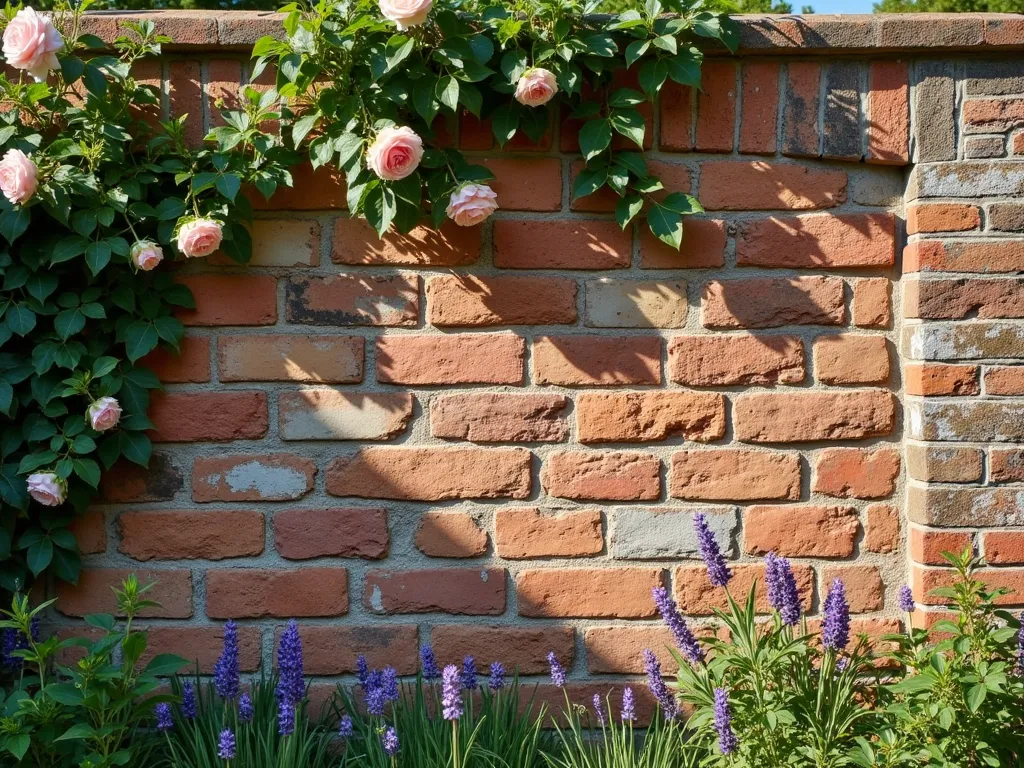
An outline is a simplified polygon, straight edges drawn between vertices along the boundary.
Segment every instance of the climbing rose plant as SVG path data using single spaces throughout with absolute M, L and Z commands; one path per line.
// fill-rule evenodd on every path
M 166 264 L 178 258 L 203 258 L 220 249 L 238 262 L 246 262 L 252 249 L 246 224 L 252 211 L 241 187 L 252 185 L 268 196 L 291 179 L 282 161 L 290 156 L 280 141 L 259 131 L 259 124 L 276 118 L 277 93 L 242 92 L 243 110 L 224 114 L 228 129 L 214 148 L 194 150 L 184 141 L 185 114 L 160 125 L 160 90 L 135 80 L 132 66 L 144 57 L 158 55 L 166 37 L 155 34 L 152 22 L 128 23 L 112 49 L 97 37 L 80 33 L 81 14 L 91 3 L 87 0 L 74 9 L 64 6 L 52 16 L 8 6 L 3 13 L 3 56 L 9 72 L 0 76 L 0 410 L 6 418 L 0 432 L 0 587 L 15 590 L 46 569 L 63 580 L 77 581 L 79 558 L 69 523 L 95 496 L 103 467 L 109 469 L 120 457 L 146 467 L 151 451 L 147 411 L 151 391 L 161 383 L 139 360 L 162 344 L 176 351 L 184 333 L 174 309 L 193 307 L 191 292 L 168 274 Z
M 278 90 L 291 101 L 285 114 L 295 148 L 307 147 L 313 167 L 333 165 L 345 172 L 349 211 L 367 219 L 380 235 L 392 229 L 408 233 L 427 211 L 435 228 L 447 218 L 464 227 L 480 223 L 500 206 L 487 168 L 473 164 L 447 142 L 445 128 L 465 112 L 489 121 L 498 144 L 504 146 L 519 133 L 538 142 L 561 116 L 581 121 L 578 136 L 585 167 L 572 185 L 575 199 L 609 187 L 620 197 L 615 214 L 623 229 L 644 212 L 653 235 L 678 249 L 683 238 L 682 216 L 703 211 L 694 196 L 666 190 L 648 168 L 643 150 L 647 133 L 641 105 L 652 104 L 667 81 L 699 88 L 703 55 L 694 44 L 701 38 L 714 39 L 734 51 L 739 40 L 735 25 L 727 17 L 683 0 L 648 0 L 619 14 L 599 16 L 600 0 L 518 0 L 509 3 L 468 0 L 323 0 L 310 7 L 296 3 L 284 7 L 286 39 L 262 38 L 255 47 L 255 74 L 272 64 L 276 68 Z

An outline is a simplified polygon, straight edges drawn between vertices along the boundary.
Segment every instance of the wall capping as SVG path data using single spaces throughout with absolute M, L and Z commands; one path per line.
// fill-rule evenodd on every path
M 1024 49 L 1024 14 L 927 14 L 827 15 L 748 15 L 736 17 L 741 27 L 741 55 L 793 54 L 828 55 L 865 52 L 972 51 L 1015 51 Z M 281 33 L 280 14 L 271 12 L 162 10 L 127 12 L 90 12 L 85 15 L 84 30 L 107 40 L 115 39 L 121 21 L 143 17 L 152 18 L 160 32 L 170 35 L 175 40 L 168 50 L 226 49 L 247 50 L 261 36 Z

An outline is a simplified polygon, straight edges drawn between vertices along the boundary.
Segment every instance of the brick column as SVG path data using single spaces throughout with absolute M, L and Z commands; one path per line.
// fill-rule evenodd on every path
M 904 252 L 902 353 L 905 364 L 909 540 L 911 578 L 917 600 L 925 605 L 923 617 L 934 620 L 940 600 L 927 596 L 928 591 L 949 582 L 941 551 L 962 549 L 969 544 L 988 561 L 982 576 L 989 583 L 1024 592 L 1024 494 L 1016 484 L 1024 480 L 1024 436 L 1024 278 L 1024 264 L 1024 98 L 1011 95 L 1024 92 L 1024 65 L 1019 61 L 918 62 L 915 69 L 916 164 L 910 176 L 906 197 L 907 246 Z

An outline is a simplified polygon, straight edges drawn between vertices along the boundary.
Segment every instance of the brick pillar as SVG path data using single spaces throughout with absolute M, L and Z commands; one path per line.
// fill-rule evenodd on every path
M 1024 99 L 1007 94 L 1024 93 L 1024 66 L 1018 60 L 1002 62 L 968 61 L 961 68 L 945 62 L 918 62 L 915 68 L 916 162 L 906 192 L 908 243 L 904 252 L 902 354 L 905 366 L 910 576 L 918 602 L 924 604 L 924 617 L 933 618 L 939 599 L 926 596 L 929 590 L 946 584 L 950 575 L 940 552 L 972 546 L 988 561 L 982 576 L 988 582 L 1024 593 L 1024 494 L 1016 484 L 1024 480 L 1024 315 L 1024 240 L 1024 155 L 1022 119 L 1010 117 L 1024 109 Z

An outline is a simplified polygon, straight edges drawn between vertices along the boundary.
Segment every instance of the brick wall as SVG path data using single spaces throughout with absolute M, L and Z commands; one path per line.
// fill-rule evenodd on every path
M 59 610 L 73 618 L 109 605 L 108 585 L 130 570 L 157 580 L 152 643 L 214 663 L 222 619 L 241 619 L 245 669 L 271 663 L 274 635 L 288 616 L 301 620 L 310 672 L 325 679 L 352 672 L 357 651 L 411 673 L 418 642 L 432 641 L 444 662 L 470 653 L 539 674 L 551 648 L 569 665 L 580 689 L 641 672 L 640 648 L 663 649 L 667 634 L 652 617 L 651 586 L 670 585 L 684 610 L 703 623 L 718 600 L 696 558 L 691 515 L 705 510 L 735 562 L 739 592 L 761 574 L 758 558 L 773 549 L 793 558 L 809 611 L 816 616 L 828 581 L 846 579 L 858 630 L 884 632 L 897 626 L 894 592 L 910 578 L 918 597 L 945 577 L 934 553 L 973 540 L 989 557 L 991 579 L 1024 588 L 1021 486 L 1024 476 L 1024 378 L 1023 283 L 1011 275 L 1024 267 L 1024 64 L 1005 55 L 1024 44 L 1020 17 L 957 16 L 745 19 L 741 55 L 708 59 L 704 93 L 669 89 L 649 120 L 653 163 L 670 187 L 697 192 L 709 213 L 688 221 L 682 254 L 615 225 L 607 195 L 570 203 L 570 180 L 579 167 L 572 124 L 554 125 L 543 141 L 493 152 L 488 128 L 471 119 L 449 129 L 450 140 L 495 169 L 501 211 L 484 227 L 377 239 L 362 222 L 346 218 L 342 190 L 330 173 L 305 171 L 257 215 L 253 266 L 242 270 L 218 259 L 180 270 L 198 301 L 180 359 L 161 353 L 150 360 L 168 387 L 152 406 L 158 452 L 148 473 L 126 468 L 105 477 L 102 501 L 79 528 L 88 563 L 79 587 L 59 587 Z M 147 75 L 163 82 L 166 108 L 188 112 L 194 141 L 211 125 L 213 99 L 229 97 L 248 72 L 242 48 L 277 22 L 263 14 L 154 14 L 181 44 Z

